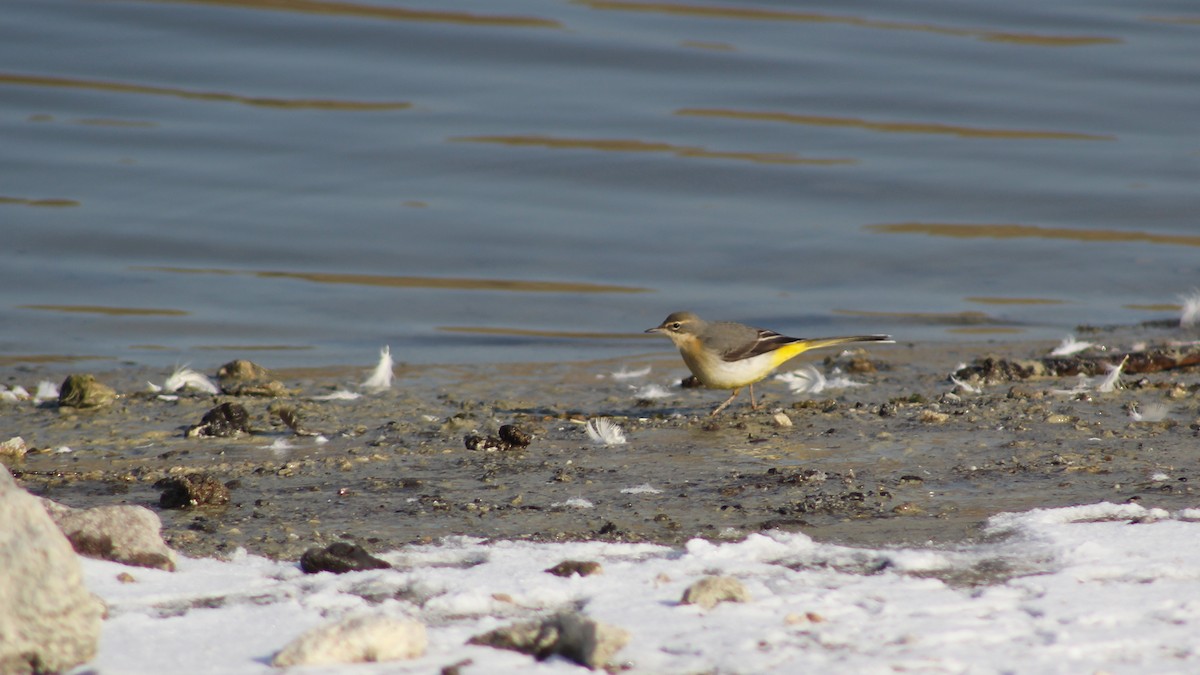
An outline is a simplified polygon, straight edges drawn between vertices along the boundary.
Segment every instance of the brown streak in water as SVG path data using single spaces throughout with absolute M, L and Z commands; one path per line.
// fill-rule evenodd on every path
M 40 364 L 61 363 L 69 363 L 88 360 L 111 360 L 111 357 L 94 355 L 0 355 L 0 365 L 4 367 L 23 364 L 36 363 Z
M 645 335 L 638 333 L 613 333 L 591 332 L 553 331 L 544 330 L 490 327 L 454 326 L 440 326 L 438 330 L 449 332 L 507 336 L 583 339 L 641 339 L 652 338 L 655 336 Z
M 997 324 L 1002 322 L 982 312 L 971 311 L 961 312 L 900 312 L 833 309 L 832 313 L 850 316 L 890 318 L 908 320 L 921 323 L 936 324 L 944 323 L 949 324 L 968 324 L 972 325 L 989 324 Z
M 402 21 L 454 23 L 468 25 L 551 28 L 562 28 L 561 23 L 554 20 L 523 16 L 485 15 L 460 12 L 425 10 L 416 10 L 346 2 L 333 2 L 317 0 L 147 0 L 159 3 L 199 4 L 244 9 L 280 11 Z
M 837 158 L 804 158 L 788 153 L 719 152 L 697 147 L 672 145 L 668 143 L 618 139 L 571 139 L 540 136 L 472 136 L 449 138 L 453 142 L 466 142 L 500 144 L 514 146 L 530 146 L 560 149 L 582 149 L 612 152 L 650 152 L 669 153 L 680 157 L 737 160 L 773 164 L 838 165 L 856 164 L 858 160 Z
M 1035 140 L 1075 140 L 1108 141 L 1116 140 L 1116 136 L 1089 134 L 1073 132 L 976 128 L 935 123 L 875 122 L 855 118 L 802 115 L 778 112 L 745 111 L 724 109 L 707 109 L 685 108 L 674 111 L 676 115 L 710 117 L 834 127 L 849 127 L 881 132 L 954 135 L 962 137 L 975 138 Z
M 71 313 L 88 313 L 115 316 L 186 316 L 190 312 L 173 309 L 131 308 L 84 305 L 64 305 L 32 304 L 30 305 L 19 305 L 18 308 L 25 309 L 52 311 Z
M 76 207 L 82 205 L 79 201 L 68 199 L 59 198 L 35 199 L 8 197 L 0 196 L 0 204 L 5 204 L 22 205 L 36 207 Z
M 996 326 L 991 327 L 967 327 L 949 328 L 946 332 L 958 334 L 978 334 L 982 335 L 991 334 L 1012 334 L 1025 332 L 1023 328 Z
M 77 124 L 88 126 L 116 127 L 127 128 L 155 128 L 159 124 L 149 121 L 126 120 L 102 118 L 83 118 L 76 120 Z
M 854 16 L 772 10 L 731 6 L 707 6 L 669 3 L 629 2 L 602 0 L 575 0 L 573 2 L 598 10 L 641 12 L 709 18 L 767 21 L 783 21 L 843 24 L 862 28 L 905 31 L 915 31 L 954 37 L 965 37 L 1000 43 L 1048 47 L 1071 47 L 1123 43 L 1120 38 L 1101 36 L 1065 36 L 1026 34 L 957 28 L 927 24 L 878 20 Z
M 308 273 L 273 271 L 252 271 L 242 272 L 216 269 L 134 266 L 133 270 L 191 274 L 211 274 L 232 275 L 242 273 L 264 278 L 282 278 L 332 284 L 348 284 L 385 287 L 522 292 L 595 293 L 639 293 L 652 292 L 652 289 L 628 286 L 563 282 L 492 279 L 449 278 L 325 273 Z
M 409 102 L 362 102 L 325 99 L 287 99 L 252 97 L 216 92 L 203 92 L 181 89 L 109 81 L 0 73 L 0 85 L 54 87 L 72 88 L 134 94 L 168 96 L 196 100 L 230 102 L 270 108 L 354 111 L 370 111 L 399 110 L 413 107 Z
M 685 40 L 680 43 L 683 47 L 698 49 L 729 52 L 736 51 L 736 48 L 731 44 L 719 42 L 712 42 L 689 40 Z
M 313 346 L 297 345 L 197 345 L 191 348 L 200 351 L 229 351 L 233 352 L 244 351 L 303 351 L 315 349 Z
M 1151 22 L 1181 25 L 1200 25 L 1200 17 L 1186 16 L 1171 17 L 1161 16 L 1148 16 L 1143 18 L 1143 20 Z
M 1055 305 L 1066 304 L 1064 300 L 1041 298 L 1017 298 L 995 297 L 968 297 L 964 299 L 969 302 L 981 304 L 1004 305 Z
M 1141 311 L 1166 312 L 1177 312 L 1183 309 L 1182 305 L 1174 304 L 1128 304 L 1121 307 L 1127 309 Z
M 885 233 L 918 234 L 956 238 L 987 238 L 1000 239 L 1023 238 L 1061 239 L 1093 243 L 1102 242 L 1167 244 L 1171 245 L 1200 246 L 1200 235 L 1175 235 L 1113 230 L 1093 230 L 1058 228 L 1013 224 L 978 224 L 930 223 L 909 222 L 864 226 L 869 230 Z

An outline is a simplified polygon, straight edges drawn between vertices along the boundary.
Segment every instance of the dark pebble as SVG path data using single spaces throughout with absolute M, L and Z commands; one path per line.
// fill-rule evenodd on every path
M 187 438 L 204 437 L 235 437 L 243 433 L 247 434 L 251 433 L 249 426 L 249 414 L 243 406 L 237 403 L 225 402 L 209 410 L 202 418 L 199 424 L 189 427 L 185 433 Z
M 228 488 L 214 477 L 208 474 L 197 473 L 178 477 L 165 478 L 155 483 L 155 487 L 163 490 L 159 502 L 161 507 L 169 509 L 184 508 L 205 505 L 224 505 L 230 501 L 230 493 Z
M 393 567 L 388 563 L 372 556 L 360 546 L 346 542 L 336 542 L 324 548 L 310 548 L 301 556 L 300 565 L 303 572 L 309 574 L 326 571 L 338 574 L 375 569 L 387 569 Z

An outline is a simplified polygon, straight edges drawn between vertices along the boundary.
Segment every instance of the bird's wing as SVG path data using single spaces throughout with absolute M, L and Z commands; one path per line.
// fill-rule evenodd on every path
M 765 329 L 750 329 L 755 332 L 742 344 L 722 352 L 723 361 L 732 362 L 749 358 L 773 351 L 785 345 L 803 341 L 797 338 L 790 337 Z

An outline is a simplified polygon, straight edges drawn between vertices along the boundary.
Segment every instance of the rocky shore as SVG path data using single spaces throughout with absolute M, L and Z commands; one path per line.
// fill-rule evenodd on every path
M 678 544 L 692 538 L 735 539 L 766 528 L 801 531 L 817 540 L 868 545 L 953 542 L 977 536 L 977 525 L 994 513 L 1109 500 L 1173 509 L 1197 506 L 1192 484 L 1199 479 L 1200 370 L 1187 362 L 1192 337 L 1176 327 L 1150 325 L 1081 332 L 1093 347 L 1065 358 L 1092 364 L 1062 371 L 1044 367 L 1054 344 L 1018 342 L 902 344 L 809 359 L 825 381 L 823 390 L 794 394 L 782 380 L 760 384 L 758 411 L 740 400 L 715 420 L 706 416 L 723 393 L 678 387 L 687 370 L 666 351 L 617 361 L 471 366 L 396 366 L 389 388 L 361 389 L 369 367 L 256 371 L 218 377 L 219 362 L 198 369 L 203 377 L 172 392 L 162 388 L 171 372 L 98 364 L 14 364 L 0 368 L 0 457 L 22 488 L 70 507 L 138 505 L 158 513 L 170 547 L 189 556 L 220 556 L 241 548 L 270 557 L 298 560 L 304 551 L 344 540 L 377 552 L 457 534 L 494 539 L 639 541 Z M 606 417 L 623 433 L 626 443 L 609 445 L 590 439 L 585 423 Z M 1158 368 L 1107 374 L 1130 354 L 1165 353 Z M 91 375 L 100 392 L 77 392 L 67 375 Z M 35 400 L 42 381 L 53 383 L 56 396 Z

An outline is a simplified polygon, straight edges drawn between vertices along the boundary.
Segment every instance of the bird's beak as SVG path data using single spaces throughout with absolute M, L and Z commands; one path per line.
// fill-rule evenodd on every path
M 651 328 L 644 331 L 646 333 L 650 334 L 663 332 L 663 326 L 656 326 L 658 327 Z

